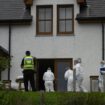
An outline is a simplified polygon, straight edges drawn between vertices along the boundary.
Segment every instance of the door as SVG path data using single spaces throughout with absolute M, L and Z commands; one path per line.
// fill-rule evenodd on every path
M 72 68 L 72 59 L 68 59 L 70 60 L 55 60 L 55 78 L 56 76 L 55 84 L 56 86 L 55 87 L 57 91 L 67 91 L 67 80 L 66 82 L 64 78 L 65 68 L 68 67 Z

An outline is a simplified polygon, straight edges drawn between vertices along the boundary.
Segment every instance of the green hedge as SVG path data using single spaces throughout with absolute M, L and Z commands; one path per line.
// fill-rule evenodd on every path
M 65 92 L 55 92 L 51 93 L 37 92 L 30 92 L 14 91 L 0 91 L 0 105 L 105 105 L 105 93 L 81 93 Z
M 60 93 L 58 96 L 58 105 L 105 105 L 105 93 Z
M 0 105 L 40 105 L 40 95 L 38 92 L 32 93 L 34 92 L 28 92 L 16 91 L 18 92 L 14 91 L 0 91 Z

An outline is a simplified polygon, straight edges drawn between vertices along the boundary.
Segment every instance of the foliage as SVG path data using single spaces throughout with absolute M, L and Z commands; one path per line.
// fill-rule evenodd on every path
M 8 68 L 9 68 L 9 64 L 10 60 L 9 57 L 4 57 L 0 56 L 0 72 Z
M 104 105 L 105 103 L 105 97 L 104 93 L 60 93 L 59 96 L 58 101 L 58 105 Z
M 70 93 L 60 93 L 58 99 L 59 102 L 58 105 L 88 105 L 86 104 L 87 102 L 88 94 L 82 93 L 74 93 L 68 92 Z
M 0 105 L 39 105 L 40 101 L 38 100 L 40 99 L 39 96 L 40 94 L 36 92 L 37 93 L 29 92 L 25 92 L 17 91 L 19 92 L 15 91 L 1 91 L 0 94 Z
M 51 92 L 49 93 L 44 93 L 44 105 L 58 105 L 58 97 L 59 93 L 58 92 L 54 93 L 56 92 Z
M 91 94 L 88 94 L 88 96 L 87 105 L 105 105 L 105 93 L 95 93 Z
M 3 84 L 1 80 L 0 83 L 0 90 L 3 90 Z
M 67 92 L 49 92 L 51 93 L 43 92 L 44 93 L 40 92 L 30 92 L 14 91 L 0 91 L 0 105 L 105 105 L 105 93 L 83 93 Z

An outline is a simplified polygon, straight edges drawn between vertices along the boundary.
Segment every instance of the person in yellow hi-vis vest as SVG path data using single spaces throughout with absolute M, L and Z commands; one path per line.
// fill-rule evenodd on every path
M 37 64 L 36 59 L 36 58 L 32 56 L 31 57 L 31 52 L 30 51 L 26 51 L 26 56 L 22 59 L 21 66 L 22 70 L 23 68 L 23 77 L 24 83 L 25 91 L 28 91 L 28 81 L 30 81 L 30 84 L 33 92 L 34 91 L 36 90 L 35 87 L 35 82 L 34 75 L 36 71 L 35 72 L 36 66 L 36 62 Z

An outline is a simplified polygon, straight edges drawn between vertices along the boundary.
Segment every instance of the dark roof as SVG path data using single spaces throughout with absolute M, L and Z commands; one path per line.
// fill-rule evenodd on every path
M 30 22 L 32 19 L 32 17 L 29 13 L 25 8 L 24 0 L 0 0 L 0 23 L 7 23 L 22 22 Z
M 2 53 L 7 56 L 9 56 L 9 52 L 4 48 L 1 46 L 0 47 L 0 53 Z
M 82 6 L 80 6 L 80 12 L 77 16 L 76 19 L 81 21 L 84 20 L 100 21 L 105 21 L 105 0 L 86 0 L 86 5 Z

